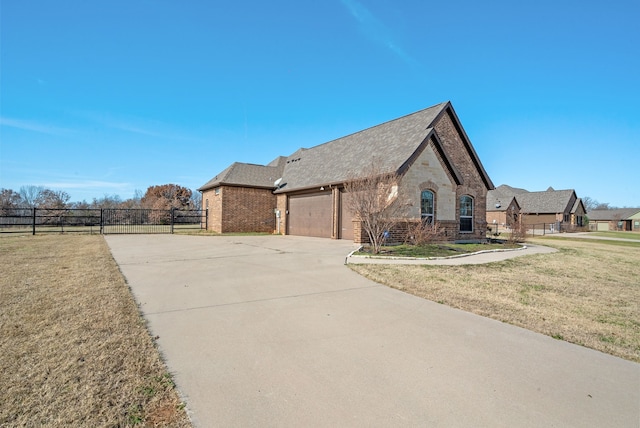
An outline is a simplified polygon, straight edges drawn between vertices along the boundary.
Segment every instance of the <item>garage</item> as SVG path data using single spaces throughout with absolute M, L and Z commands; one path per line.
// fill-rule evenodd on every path
M 597 222 L 597 231 L 609 231 L 609 223 L 607 222 Z
M 328 238 L 332 238 L 333 220 L 332 195 L 330 191 L 309 194 L 289 196 L 288 221 L 288 234 L 293 235 L 317 237 Z

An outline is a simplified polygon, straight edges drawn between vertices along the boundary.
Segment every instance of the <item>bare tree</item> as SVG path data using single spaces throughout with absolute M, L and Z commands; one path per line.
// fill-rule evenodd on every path
M 40 195 L 45 189 L 43 186 L 28 185 L 26 186 L 21 186 L 19 192 L 21 198 L 24 204 L 29 208 L 33 208 L 37 206 L 37 201 Z
M 202 196 L 200 192 L 196 190 L 192 190 L 192 193 L 190 202 L 191 208 L 197 210 L 201 210 L 202 208 Z
M 147 208 L 167 210 L 172 208 L 189 209 L 190 205 L 192 193 L 191 189 L 174 184 L 166 184 L 164 185 L 150 186 L 147 190 L 145 194 L 141 199 L 141 203 L 143 207 Z
M 366 233 L 374 254 L 378 254 L 387 237 L 400 223 L 405 221 L 408 213 L 408 209 L 411 204 L 401 198 L 398 194 L 400 177 L 395 173 L 383 172 L 374 160 L 361 176 L 349 179 L 345 184 L 345 191 L 349 194 L 348 207 L 355 219 L 360 221 L 362 230 Z
M 99 208 L 111 209 L 116 208 L 120 208 L 123 202 L 119 195 L 113 195 L 105 194 L 101 199 L 94 198 L 92 203 L 92 207 Z
M 520 216 L 513 219 L 510 225 L 511 229 L 506 241 L 510 244 L 522 243 L 526 241 L 527 225 L 524 219 L 526 214 L 520 214 Z
M 596 200 L 588 196 L 586 196 L 581 198 L 586 211 L 589 212 L 595 209 L 600 203 Z
M 36 199 L 36 203 L 37 207 L 42 208 L 59 209 L 63 209 L 67 207 L 67 204 L 70 199 L 70 195 L 66 192 L 62 191 L 56 191 L 49 189 L 43 189 L 40 193 Z
M 599 203 L 592 209 L 597 210 L 603 210 L 614 209 L 616 208 L 609 205 L 611 204 L 607 203 Z
M 11 189 L 2 188 L 0 191 L 0 209 L 14 209 L 22 207 L 22 199 L 19 193 L 16 192 Z

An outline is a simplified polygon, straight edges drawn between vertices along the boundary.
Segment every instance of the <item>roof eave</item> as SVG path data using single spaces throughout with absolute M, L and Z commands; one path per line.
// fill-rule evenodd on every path
M 286 185 L 282 187 L 275 190 L 273 194 L 281 194 L 303 192 L 307 192 L 315 189 L 320 191 L 330 189 L 336 187 L 344 187 L 344 181 L 334 181 L 332 182 L 325 182 L 307 186 L 287 189 Z
M 212 185 L 205 187 L 198 188 L 197 190 L 201 192 L 208 190 L 213 189 L 220 187 L 240 187 L 258 189 L 262 189 L 274 191 L 277 188 L 273 186 L 266 186 L 246 184 L 232 183 L 219 182 Z

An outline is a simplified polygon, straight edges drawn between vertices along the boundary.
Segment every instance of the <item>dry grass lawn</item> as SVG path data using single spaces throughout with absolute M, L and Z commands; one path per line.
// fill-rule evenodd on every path
M 549 238 L 533 242 L 558 248 L 558 253 L 518 257 L 507 261 L 481 265 L 441 266 L 389 265 L 348 265 L 355 271 L 375 281 L 427 299 L 525 328 L 640 363 L 640 243 L 593 240 L 569 240 Z
M 102 236 L 96 235 L 66 235 L 26 236 L 0 236 L 0 391 L 0 426 L 85 426 L 89 427 L 118 426 L 162 426 L 189 427 L 190 423 L 168 372 L 150 336 L 136 304 Z

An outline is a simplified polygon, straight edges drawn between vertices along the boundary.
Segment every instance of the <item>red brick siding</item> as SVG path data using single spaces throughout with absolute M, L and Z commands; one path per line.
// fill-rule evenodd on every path
M 276 199 L 271 190 L 241 187 L 225 187 L 223 190 L 223 201 L 222 232 L 265 232 L 272 233 L 276 226 L 274 209 L 276 205 Z
M 456 217 L 459 222 L 459 205 L 461 196 L 468 195 L 472 197 L 474 201 L 474 229 L 472 233 L 460 233 L 457 225 L 453 228 L 448 227 L 448 231 L 453 235 L 452 239 L 481 239 L 485 237 L 486 233 L 486 199 L 487 189 L 478 170 L 475 165 L 469 152 L 464 144 L 462 135 L 458 132 L 452 118 L 449 114 L 443 114 L 435 125 L 435 129 L 440 138 L 445 151 L 462 177 L 463 183 L 456 188 Z
M 558 222 L 562 222 L 563 218 L 563 214 L 522 214 L 521 219 L 522 223 L 528 225 L 542 224 L 544 223 L 549 224 Z
M 203 191 L 203 201 L 206 209 L 206 201 L 209 200 L 208 229 L 220 233 L 243 232 L 262 232 L 273 233 L 276 227 L 274 209 L 276 205 L 276 198 L 270 190 L 240 187 L 221 186 L 217 195 L 215 189 Z
M 405 242 L 407 238 L 407 231 L 410 224 L 414 224 L 421 221 L 419 220 L 408 220 L 399 222 L 394 229 L 391 230 L 386 242 L 389 244 L 400 244 Z M 457 222 L 451 221 L 439 221 L 438 224 L 444 231 L 443 241 L 452 241 L 456 239 L 458 225 Z M 354 242 L 360 244 L 369 244 L 369 239 L 367 233 L 362 228 L 360 222 L 354 220 Z

